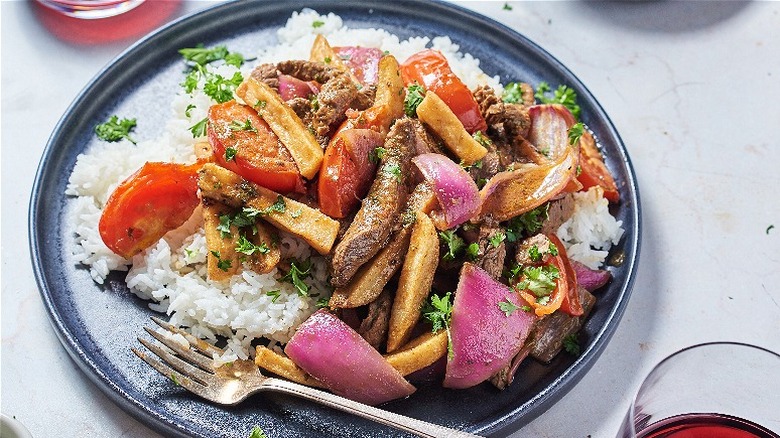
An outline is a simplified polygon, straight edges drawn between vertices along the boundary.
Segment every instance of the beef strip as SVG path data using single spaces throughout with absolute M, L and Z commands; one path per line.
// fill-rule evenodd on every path
M 534 246 L 536 246 L 540 254 L 543 254 L 549 252 L 550 240 L 543 234 L 540 233 L 533 236 L 529 237 L 518 243 L 515 254 L 515 260 L 518 265 L 525 266 L 537 264 L 539 260 L 532 260 L 529 254 L 529 250 Z
M 578 287 L 582 304 L 584 311 L 583 315 L 576 317 L 571 316 L 561 311 L 558 311 L 540 320 L 534 325 L 527 341 L 526 345 L 530 347 L 530 355 L 541 362 L 548 363 L 560 352 L 563 347 L 563 341 L 567 336 L 578 333 L 585 320 L 596 303 L 596 297 L 582 287 Z
M 575 203 L 573 194 L 570 193 L 561 198 L 550 202 L 548 212 L 548 217 L 543 223 L 540 232 L 544 234 L 554 234 L 562 224 L 568 220 L 572 215 L 574 213 Z
M 376 349 L 379 349 L 381 345 L 385 343 L 387 337 L 391 310 L 393 299 L 389 289 L 384 289 L 378 298 L 368 305 L 368 313 L 365 319 L 361 323 L 358 332 L 366 341 Z
M 376 93 L 376 84 L 368 86 L 365 86 L 359 89 L 354 100 L 350 103 L 350 108 L 360 111 L 364 110 L 372 106 L 374 102 Z
M 486 121 L 488 126 L 488 133 L 491 137 L 504 143 L 511 144 L 518 136 L 523 138 L 527 137 L 530 127 L 530 118 L 527 107 L 523 104 L 505 103 L 498 97 L 490 86 L 484 85 L 475 90 L 474 96 L 479 105 L 480 110 Z
M 415 145 L 416 155 L 427 153 L 437 153 L 442 154 L 441 140 L 437 138 L 437 136 L 429 131 L 422 122 L 415 118 L 416 119 L 410 119 L 415 129 Z
M 386 242 L 391 233 L 400 223 L 400 217 L 410 192 L 413 181 L 411 169 L 411 159 L 414 155 L 415 133 L 414 126 L 410 119 L 405 118 L 397 121 L 391 129 L 385 142 L 385 153 L 377 171 L 377 175 L 348 230 L 333 251 L 331 284 L 337 287 L 345 286 L 360 267 L 377 253 Z
M 506 235 L 504 230 L 496 224 L 486 222 L 480 225 L 479 236 L 477 242 L 479 246 L 479 251 L 474 263 L 486 271 L 495 280 L 500 281 L 503 271 L 507 251 L 505 240 L 499 240 L 500 235 Z M 498 245 L 493 244 L 498 241 Z
M 278 72 L 277 68 L 275 64 L 266 63 L 258 66 L 251 72 L 251 77 L 261 82 L 265 83 L 275 90 L 278 90 L 279 81 L 278 80 Z

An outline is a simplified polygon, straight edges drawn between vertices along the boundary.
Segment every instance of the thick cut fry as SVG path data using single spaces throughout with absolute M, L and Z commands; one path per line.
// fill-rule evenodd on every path
M 318 34 L 315 39 L 310 52 L 310 61 L 323 63 L 329 66 L 349 74 L 352 80 L 356 83 L 360 83 L 359 79 L 354 75 L 349 67 L 343 62 L 341 58 L 333 49 L 324 35 Z
M 235 249 L 238 236 L 238 228 L 231 225 L 229 234 L 225 235 L 217 229 L 220 224 L 220 216 L 229 214 L 234 210 L 224 204 L 212 202 L 206 199 L 203 203 L 203 210 L 205 237 L 208 251 L 207 258 L 207 266 L 208 278 L 217 281 L 225 280 L 238 273 L 241 264 L 237 253 Z
M 236 90 L 237 95 L 247 104 L 253 107 L 263 119 L 267 122 L 271 129 L 286 147 L 292 156 L 302 176 L 308 179 L 312 179 L 320 169 L 323 157 L 323 150 L 313 135 L 294 112 L 270 86 L 249 76 Z
M 255 364 L 259 367 L 276 375 L 301 384 L 312 387 L 324 388 L 323 384 L 300 368 L 289 358 L 264 346 L 257 346 L 256 351 Z
M 399 69 L 399 65 L 395 57 L 388 55 L 380 59 L 378 67 L 378 79 L 374 103 L 373 107 L 366 111 L 366 118 L 374 118 L 386 132 L 394 120 L 402 118 L 404 114 L 404 84 Z
M 466 165 L 471 165 L 484 157 L 487 153 L 487 149 L 478 142 L 467 132 L 462 123 L 442 99 L 429 89 L 416 111 L 419 119 L 423 122 L 443 140 L 446 148 L 454 154 Z
M 410 337 L 412 330 L 419 319 L 421 314 L 420 310 L 429 293 L 438 262 L 439 256 L 439 243 L 436 229 L 430 218 L 422 212 L 417 212 L 416 218 L 411 235 L 409 248 L 402 268 L 397 290 L 391 311 L 387 347 L 388 352 L 394 351 L 404 344 Z
M 339 229 L 339 222 L 304 204 L 285 197 L 275 192 L 245 180 L 237 174 L 212 163 L 207 163 L 201 168 L 198 185 L 201 191 L 202 197 L 216 200 L 236 208 L 246 206 L 261 212 L 262 218 L 279 229 L 292 233 L 302 238 L 320 254 L 327 254 L 333 245 Z
M 405 376 L 429 366 L 445 355 L 447 351 L 448 339 L 446 330 L 440 330 L 436 332 L 428 332 L 414 339 L 394 353 L 384 356 L 388 363 L 400 373 Z
M 274 228 L 262 221 L 257 221 L 255 224 L 256 233 L 248 233 L 247 238 L 255 245 L 267 250 L 267 252 L 261 251 L 257 251 L 247 256 L 247 263 L 252 271 L 262 274 L 270 272 L 281 261 L 281 252 L 278 246 L 279 238 L 278 234 Z

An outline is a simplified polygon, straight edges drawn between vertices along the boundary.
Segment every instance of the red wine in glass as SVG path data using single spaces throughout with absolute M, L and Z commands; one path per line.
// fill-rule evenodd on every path
M 671 417 L 653 424 L 636 434 L 638 438 L 780 438 L 778 434 L 747 420 L 727 415 L 717 414 L 686 414 Z

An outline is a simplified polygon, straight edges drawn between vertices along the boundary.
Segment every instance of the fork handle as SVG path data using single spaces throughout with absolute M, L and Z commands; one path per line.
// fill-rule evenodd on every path
M 279 379 L 268 379 L 263 386 L 267 390 L 273 390 L 305 398 L 331 407 L 352 414 L 389 426 L 415 434 L 422 437 L 433 438 L 474 438 L 479 436 L 473 434 L 441 426 L 387 411 L 355 401 L 330 393 L 295 383 Z

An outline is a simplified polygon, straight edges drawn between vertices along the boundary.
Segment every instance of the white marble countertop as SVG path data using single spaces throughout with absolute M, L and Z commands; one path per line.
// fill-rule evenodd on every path
M 631 2 L 609 3 L 571 2 L 511 2 L 512 10 L 505 10 L 503 1 L 462 4 L 515 28 L 558 58 L 584 82 L 610 115 L 629 150 L 640 186 L 644 232 L 638 273 L 630 303 L 614 337 L 588 374 L 561 401 L 513 436 L 545 437 L 614 437 L 631 397 L 650 368 L 663 357 L 684 346 L 711 340 L 738 340 L 780 351 L 780 154 L 780 2 Z M 157 435 L 113 404 L 78 368 L 60 344 L 46 316 L 29 260 L 27 229 L 29 195 L 38 163 L 50 132 L 75 96 L 105 64 L 133 41 L 129 40 L 103 45 L 72 45 L 51 35 L 36 18 L 33 2 L 5 1 L 1 3 L 2 35 L 2 398 L 2 412 L 23 422 L 34 436 L 107 437 L 153 437 Z M 177 15 L 209 6 L 206 2 L 185 2 Z

